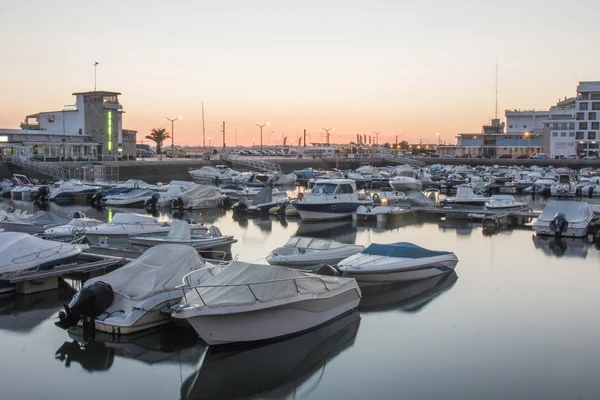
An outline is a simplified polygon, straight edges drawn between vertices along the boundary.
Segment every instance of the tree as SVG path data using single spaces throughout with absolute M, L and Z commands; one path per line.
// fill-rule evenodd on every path
M 167 129 L 160 127 L 162 128 L 156 128 L 152 129 L 150 134 L 145 137 L 145 138 L 150 140 L 156 143 L 156 153 L 158 154 L 162 154 L 161 149 L 163 141 L 170 138 L 170 134 L 165 130 Z
M 408 149 L 409 147 L 409 143 L 406 141 L 401 141 L 399 144 L 401 149 Z

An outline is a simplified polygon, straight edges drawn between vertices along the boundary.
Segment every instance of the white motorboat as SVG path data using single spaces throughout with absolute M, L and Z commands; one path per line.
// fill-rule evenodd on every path
M 219 188 L 220 192 L 225 195 L 230 199 L 234 201 L 238 201 L 242 198 L 252 199 L 261 192 L 263 188 L 259 187 L 245 187 L 234 185 L 227 185 Z M 273 199 L 285 199 L 287 195 L 286 191 L 281 191 L 276 188 L 274 188 L 271 193 Z
M 457 193 L 455 197 L 448 197 L 441 201 L 442 206 L 479 206 L 483 207 L 490 199 L 490 197 L 485 197 L 481 195 L 477 195 L 474 193 L 472 188 L 464 185 L 457 186 Z
M 279 196 L 274 198 L 273 191 L 278 189 L 273 189 L 269 187 L 263 187 L 260 191 L 252 200 L 243 197 L 232 206 L 234 212 L 237 213 L 252 215 L 267 215 L 272 208 L 276 207 L 285 201 L 285 197 Z
M 173 180 L 167 185 L 161 187 L 167 191 L 161 192 L 159 197 L 156 203 L 156 206 L 162 208 L 162 207 L 171 208 L 173 204 L 173 201 L 177 200 L 184 192 L 193 188 L 197 185 L 193 182 L 181 181 L 177 181 Z
M 121 213 L 116 213 L 110 222 L 86 229 L 85 235 L 89 243 L 94 246 L 103 246 L 107 247 L 111 246 L 126 247 L 130 247 L 129 236 L 133 235 L 166 232 L 170 231 L 168 223 L 162 223 L 152 217 L 133 214 Z
M 169 313 L 165 311 L 169 306 L 178 303 L 185 293 L 179 287 L 183 278 L 190 285 L 200 285 L 217 275 L 222 268 L 208 263 L 190 246 L 173 244 L 163 244 L 149 249 L 138 258 L 124 266 L 106 275 L 88 280 L 83 287 L 59 315 L 58 326 L 64 329 L 80 324 L 87 318 L 93 318 L 95 330 L 120 335 L 129 334 L 152 328 L 169 322 L 170 318 Z
M 341 277 L 320 276 L 285 267 L 253 264 L 234 261 L 217 276 L 206 281 L 203 285 L 189 286 L 184 299 L 172 315 L 175 318 L 187 320 L 206 343 L 213 345 L 240 342 L 250 342 L 277 338 L 313 329 L 357 308 L 361 298 L 361 292 L 355 280 Z
M 172 207 L 181 210 L 193 210 L 220 207 L 227 196 L 221 193 L 218 188 L 211 186 L 196 185 L 192 188 L 179 195 L 172 203 Z
M 395 190 L 403 191 L 408 190 L 422 191 L 422 183 L 418 180 L 412 177 L 408 176 L 396 176 L 389 180 L 390 186 Z
M 372 244 L 360 253 L 349 257 L 338 264 L 338 268 L 346 276 L 354 277 L 361 284 L 367 285 L 374 284 L 386 284 L 423 279 L 453 271 L 458 263 L 458 259 L 454 253 L 445 251 L 432 251 L 408 242 L 400 242 L 391 244 Z
M 346 179 L 319 180 L 316 181 L 314 186 L 310 193 L 305 194 L 293 203 L 303 220 L 328 220 L 350 218 L 353 212 L 361 205 L 367 205 L 372 204 L 372 199 L 367 199 L 363 200 L 359 199 L 356 187 L 356 183 L 352 180 Z
M 8 232 L 21 232 L 33 234 L 38 234 L 53 226 L 63 225 L 69 222 L 70 219 L 51 213 L 43 211 L 41 211 L 33 215 L 23 218 L 22 218 L 17 215 L 5 214 L 0 217 L 0 229 L 3 229 Z
M 228 167 L 223 165 L 219 165 L 215 167 L 209 166 L 200 167 L 202 168 L 195 170 L 190 170 L 189 173 L 194 180 L 201 181 L 231 181 L 239 172 L 235 171 Z
M 280 186 L 286 186 L 293 185 L 296 183 L 297 177 L 294 173 L 285 174 L 281 172 L 278 172 L 272 177 L 271 182 L 273 185 Z
M 404 192 L 398 191 L 381 191 L 372 195 L 374 204 L 379 204 L 384 206 L 389 205 L 396 205 L 402 202 L 406 202 L 408 198 L 407 197 Z
M 60 184 L 59 186 L 52 189 L 48 197 L 49 201 L 64 202 L 69 202 L 81 199 L 86 199 L 101 190 L 101 187 L 97 186 L 84 185 L 80 180 L 69 180 Z
M 367 220 L 374 219 L 378 222 L 385 222 L 389 216 L 398 215 L 404 213 L 407 209 L 395 206 L 371 205 L 366 206 L 362 205 L 357 208 L 357 210 L 352 214 L 353 220 Z
M 308 237 L 294 236 L 282 247 L 280 247 L 270 252 L 266 259 L 269 264 L 305 269 L 325 264 L 330 265 L 337 265 L 338 262 L 349 256 L 364 250 L 364 246 L 347 244 L 328 239 L 324 239 Z
M 576 182 L 572 179 L 572 175 L 566 174 L 560 174 L 557 179 L 551 186 L 551 196 L 556 197 L 570 197 L 575 196 L 576 192 Z
M 102 202 L 105 206 L 120 207 L 132 207 L 143 208 L 147 203 L 156 194 L 153 190 L 147 189 L 134 189 L 132 190 L 114 195 L 106 196 L 102 198 Z
M 168 232 L 162 232 L 151 234 L 135 235 L 129 237 L 129 242 L 135 247 L 146 248 L 167 243 L 188 245 L 198 250 L 216 249 L 226 247 L 238 241 L 232 235 L 222 235 L 220 231 L 217 227 L 213 226 L 201 233 L 196 233 L 192 234 L 190 225 L 187 221 L 175 220 L 171 224 Z
M 83 216 L 78 216 L 65 225 L 55 226 L 44 231 L 41 235 L 41 238 L 55 240 L 62 240 L 75 238 L 81 235 L 85 234 L 86 230 L 99 225 L 104 224 L 104 222 L 96 219 Z
M 56 266 L 69 263 L 89 246 L 83 245 L 77 245 L 41 239 L 26 233 L 10 232 L 0 232 L 0 292 L 11 290 L 15 287 L 9 283 L 9 278 L 27 272 L 51 269 Z
M 565 201 L 551 200 L 546 206 L 533 225 L 533 229 L 537 235 L 557 236 L 568 237 L 582 237 L 586 235 L 588 230 L 589 225 L 594 216 L 591 206 L 587 202 Z
M 490 210 L 501 210 L 522 209 L 528 207 L 528 203 L 524 202 L 515 201 L 514 196 L 510 195 L 492 195 L 489 201 L 485 203 L 485 209 Z
M 114 188 L 119 189 L 145 189 L 152 190 L 156 191 L 161 189 L 161 187 L 154 185 L 149 184 L 146 182 L 142 180 L 136 179 L 130 179 L 125 182 L 119 184 L 114 187 Z

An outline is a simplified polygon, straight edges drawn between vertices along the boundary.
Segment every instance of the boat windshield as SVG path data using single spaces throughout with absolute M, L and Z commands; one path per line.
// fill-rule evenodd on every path
M 314 194 L 334 194 L 336 190 L 338 185 L 337 184 L 327 183 L 317 183 L 313 188 L 311 193 Z
M 570 177 L 567 175 L 561 175 L 559 178 L 559 183 L 564 184 L 569 184 L 570 182 Z
M 320 250 L 324 250 L 329 248 L 331 244 L 331 240 L 314 238 L 308 237 L 291 237 L 288 241 L 284 247 L 294 247 L 315 249 Z

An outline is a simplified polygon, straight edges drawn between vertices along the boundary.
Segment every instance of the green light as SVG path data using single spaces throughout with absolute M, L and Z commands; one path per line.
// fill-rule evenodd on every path
M 108 151 L 111 152 L 112 150 L 112 111 L 108 111 Z

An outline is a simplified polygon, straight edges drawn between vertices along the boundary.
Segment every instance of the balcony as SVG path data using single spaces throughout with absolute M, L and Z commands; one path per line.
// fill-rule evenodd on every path
M 103 102 L 102 104 L 102 108 L 109 109 L 118 110 L 122 110 L 122 105 L 118 104 L 120 103 L 112 102 Z
M 21 129 L 26 130 L 40 130 L 40 127 L 38 123 L 32 124 L 21 123 L 20 126 Z

